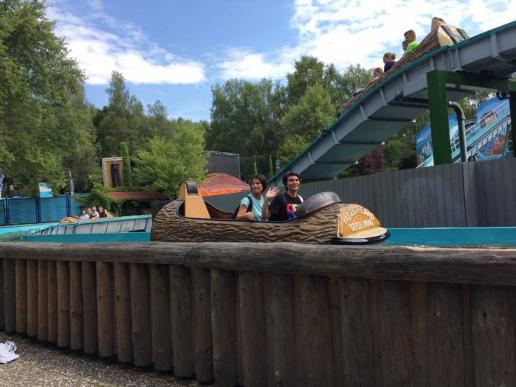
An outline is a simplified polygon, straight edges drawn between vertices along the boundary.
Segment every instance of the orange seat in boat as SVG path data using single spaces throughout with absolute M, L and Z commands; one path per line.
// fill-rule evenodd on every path
M 187 181 L 180 184 L 178 199 L 184 201 L 184 216 L 194 218 L 210 219 L 210 215 L 207 208 L 202 196 L 198 192 L 197 184 L 192 181 Z

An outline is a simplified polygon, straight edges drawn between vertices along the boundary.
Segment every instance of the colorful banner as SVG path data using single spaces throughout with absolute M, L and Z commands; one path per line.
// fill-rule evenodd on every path
M 476 119 L 475 123 L 466 123 L 466 140 L 469 160 L 484 160 L 495 159 L 512 156 L 508 146 L 508 141 L 510 133 L 511 121 L 509 104 L 509 100 L 500 100 L 496 97 L 480 104 L 477 110 Z M 420 131 L 416 136 L 416 150 L 418 163 L 418 167 L 425 167 L 434 165 L 433 160 L 431 133 L 430 123 Z M 452 154 L 452 160 L 456 163 L 460 162 L 460 146 L 456 116 L 453 114 L 449 116 L 450 134 Z

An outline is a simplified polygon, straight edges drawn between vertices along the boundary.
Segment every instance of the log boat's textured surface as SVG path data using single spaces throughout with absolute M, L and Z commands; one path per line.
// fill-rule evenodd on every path
M 317 244 L 328 244 L 336 235 L 338 211 L 346 204 L 338 203 L 331 204 L 304 217 L 288 222 L 252 222 L 236 220 L 198 219 L 184 217 L 177 214 L 182 202 L 176 200 L 164 206 L 154 220 L 151 239 L 155 241 L 186 242 L 230 241 L 237 242 L 241 241 L 252 242 L 295 242 Z

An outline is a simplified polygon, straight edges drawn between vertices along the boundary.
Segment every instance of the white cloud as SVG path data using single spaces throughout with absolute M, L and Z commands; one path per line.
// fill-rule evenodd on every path
M 90 0 L 85 4 L 90 8 L 81 17 L 65 11 L 67 3 L 62 0 L 55 0 L 50 3 L 47 13 L 49 18 L 57 21 L 56 29 L 58 35 L 65 37 L 71 57 L 75 58 L 80 66 L 85 71 L 87 84 L 108 84 L 113 71 L 121 72 L 127 81 L 138 84 L 193 84 L 205 81 L 205 73 L 203 64 L 195 61 L 182 59 L 154 44 L 147 41 L 144 35 L 138 27 L 131 24 L 118 21 L 104 13 L 101 0 Z
M 267 61 L 264 54 L 255 53 L 245 50 L 232 49 L 227 51 L 227 55 L 229 58 L 219 64 L 222 79 L 240 78 L 247 79 L 277 78 L 283 76 L 286 72 L 290 70 L 291 65 L 286 63 Z
M 302 55 L 312 55 L 326 63 L 332 63 L 341 70 L 352 64 L 360 64 L 367 68 L 381 65 L 383 53 L 391 50 L 401 55 L 401 45 L 404 30 L 414 29 L 421 40 L 429 31 L 432 16 L 443 17 L 448 23 L 462 27 L 472 36 L 511 21 L 516 13 L 516 2 L 512 0 L 500 0 L 488 2 L 484 0 L 468 0 L 461 2 L 445 2 L 434 0 L 375 0 L 371 1 L 351 0 L 295 0 L 294 15 L 290 21 L 290 25 L 297 33 L 298 38 L 295 46 L 283 47 L 276 57 L 268 53 L 239 50 L 239 55 L 232 55 L 220 65 L 222 78 L 237 77 L 254 79 L 264 76 L 281 77 L 292 68 L 293 63 Z

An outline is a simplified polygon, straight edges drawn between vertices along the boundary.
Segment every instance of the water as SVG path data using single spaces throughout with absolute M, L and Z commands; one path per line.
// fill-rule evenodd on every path
M 412 245 L 425 246 L 448 247 L 516 247 L 516 227 L 458 227 L 454 228 L 389 228 L 390 236 L 382 243 L 390 245 Z

